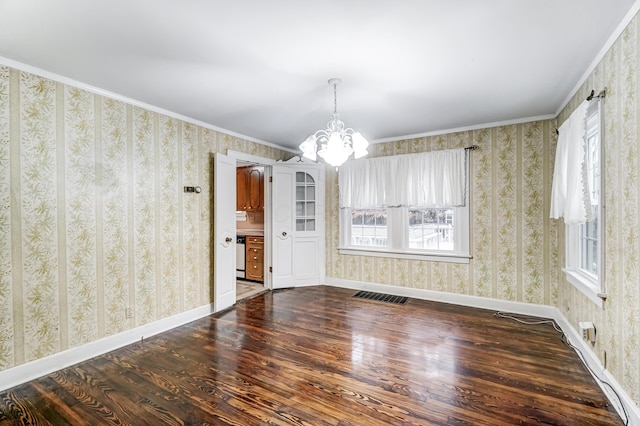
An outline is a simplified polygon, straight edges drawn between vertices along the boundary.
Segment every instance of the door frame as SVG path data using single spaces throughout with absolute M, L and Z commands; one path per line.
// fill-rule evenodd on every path
M 271 223 L 272 219 L 271 196 L 272 194 L 271 187 L 268 183 L 272 175 L 272 166 L 278 162 L 275 160 L 262 157 L 237 151 L 227 150 L 227 156 L 236 160 L 236 168 L 238 161 L 250 162 L 264 167 L 264 201 L 265 205 L 264 212 L 264 264 L 265 268 L 264 281 L 263 286 L 271 291 L 272 287 L 272 277 L 268 270 L 268 266 L 272 265 L 271 234 Z

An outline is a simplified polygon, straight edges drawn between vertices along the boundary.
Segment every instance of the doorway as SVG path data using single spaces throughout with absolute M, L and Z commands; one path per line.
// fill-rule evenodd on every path
M 294 158 L 284 163 L 240 152 L 228 151 L 226 155 L 217 153 L 214 157 L 214 206 L 213 276 L 214 308 L 216 312 L 230 307 L 237 302 L 237 284 L 250 281 L 254 284 L 258 283 L 256 290 L 260 291 L 317 284 L 324 281 L 324 165 L 309 163 Z M 262 231 L 252 236 L 246 230 L 238 232 L 235 226 L 242 221 L 240 228 L 258 228 L 260 220 L 255 214 L 252 220 L 249 214 L 239 213 L 237 191 L 237 168 L 263 166 L 262 183 L 252 185 L 263 190 Z M 236 263 L 241 257 L 238 251 L 237 242 L 244 233 L 245 247 L 244 277 L 235 276 L 243 267 L 237 268 Z M 260 198 L 256 201 L 252 192 L 249 197 L 252 209 L 260 205 Z M 263 274 L 257 278 L 248 272 Z
M 266 276 L 267 257 L 265 255 L 268 242 L 265 237 L 270 200 L 267 196 L 267 189 L 265 175 L 269 173 L 269 167 L 258 162 L 236 159 L 236 287 L 236 302 L 268 291 Z

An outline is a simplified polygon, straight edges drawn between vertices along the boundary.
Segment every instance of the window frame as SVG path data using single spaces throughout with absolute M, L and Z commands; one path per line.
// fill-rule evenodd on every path
M 469 198 L 469 192 L 467 183 L 466 197 L 467 201 L 464 206 L 452 207 L 454 211 L 454 250 L 410 249 L 408 240 L 409 210 L 424 207 L 407 207 L 387 208 L 387 236 L 388 247 L 363 246 L 351 245 L 352 208 L 340 208 L 339 228 L 340 237 L 339 254 L 379 257 L 386 257 L 415 260 L 425 260 L 456 263 L 468 263 L 472 257 L 470 253 Z
M 598 135 L 597 139 L 599 154 L 598 162 L 599 182 L 599 194 L 597 218 L 597 275 L 581 267 L 582 251 L 582 228 L 588 226 L 585 224 L 565 224 L 565 266 L 563 270 L 567 281 L 598 306 L 602 308 L 604 299 L 606 299 L 604 262 L 605 246 L 604 232 L 605 228 L 605 203 L 604 150 L 605 146 L 602 107 L 602 98 L 597 98 L 595 106 L 590 105 L 585 118 L 586 122 L 585 126 L 586 130 L 585 139 L 587 144 L 591 136 Z M 599 116 L 594 120 L 590 120 L 595 114 Z

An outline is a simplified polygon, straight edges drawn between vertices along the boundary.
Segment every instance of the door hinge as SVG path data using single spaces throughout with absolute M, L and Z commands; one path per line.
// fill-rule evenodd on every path
M 269 182 L 272 183 L 273 179 L 273 178 L 271 175 L 269 178 Z
M 272 273 L 273 271 L 272 272 L 272 268 L 270 265 L 269 270 L 269 272 Z

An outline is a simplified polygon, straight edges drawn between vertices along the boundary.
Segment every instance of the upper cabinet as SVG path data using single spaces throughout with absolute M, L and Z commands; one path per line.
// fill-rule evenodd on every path
M 237 187 L 237 211 L 264 211 L 264 168 L 259 166 L 238 167 L 236 171 Z

